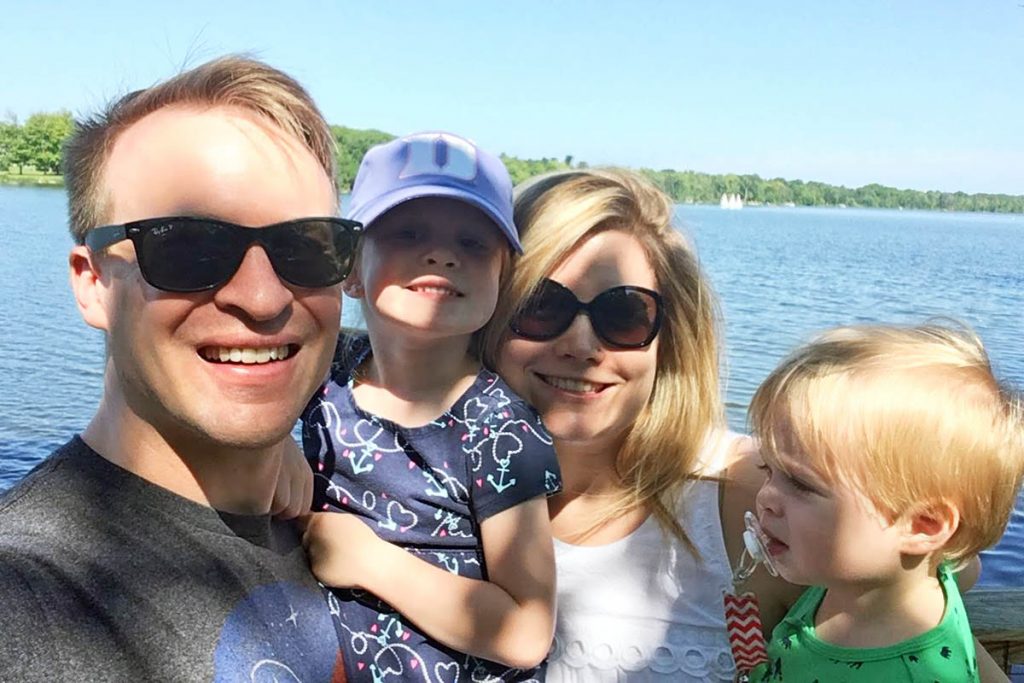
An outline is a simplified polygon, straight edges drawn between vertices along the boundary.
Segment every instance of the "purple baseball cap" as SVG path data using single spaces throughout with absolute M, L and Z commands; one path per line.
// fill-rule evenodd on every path
M 367 227 L 385 212 L 406 201 L 426 197 L 448 197 L 460 200 L 477 207 L 493 220 L 514 249 L 521 254 L 522 248 L 513 220 L 512 183 L 506 168 L 498 157 L 483 150 L 467 139 L 447 132 L 424 132 L 404 136 L 373 147 L 363 157 L 354 182 L 346 218 L 362 222 Z

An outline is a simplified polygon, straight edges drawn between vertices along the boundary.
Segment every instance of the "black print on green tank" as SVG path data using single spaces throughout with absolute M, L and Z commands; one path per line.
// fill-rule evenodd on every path
M 774 680 L 783 681 L 782 664 L 782 658 L 778 658 L 772 660 L 769 666 L 765 670 L 761 679 L 762 683 Z

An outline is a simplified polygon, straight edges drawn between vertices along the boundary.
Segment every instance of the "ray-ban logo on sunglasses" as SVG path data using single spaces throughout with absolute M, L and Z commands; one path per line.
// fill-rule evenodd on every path
M 477 176 L 478 164 L 476 148 L 468 141 L 443 133 L 414 135 L 408 139 L 408 158 L 399 178 L 407 178 L 422 175 L 443 175 L 463 180 L 471 180 Z

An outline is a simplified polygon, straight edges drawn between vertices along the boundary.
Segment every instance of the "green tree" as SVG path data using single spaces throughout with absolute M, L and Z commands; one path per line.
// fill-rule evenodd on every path
M 339 188 L 346 191 L 350 190 L 362 158 L 371 147 L 392 140 L 395 136 L 378 130 L 370 129 L 355 129 L 342 126 L 331 126 L 331 130 L 337 144 L 338 182 Z
M 22 128 L 22 138 L 28 153 L 21 163 L 34 166 L 37 171 L 46 174 L 59 174 L 63 144 L 73 131 L 73 121 L 69 112 L 61 111 L 56 113 L 37 113 L 29 117 Z
M 6 173 L 14 162 L 14 149 L 17 143 L 17 140 L 20 135 L 20 128 L 14 123 L 1 122 L 0 125 L 0 173 Z

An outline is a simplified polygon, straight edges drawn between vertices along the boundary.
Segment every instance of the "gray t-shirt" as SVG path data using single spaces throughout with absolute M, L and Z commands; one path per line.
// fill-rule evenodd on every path
M 329 681 L 342 672 L 336 627 L 324 593 L 311 574 L 294 525 L 265 516 L 232 516 L 195 503 L 146 481 L 103 459 L 76 436 L 0 498 L 0 681 Z

